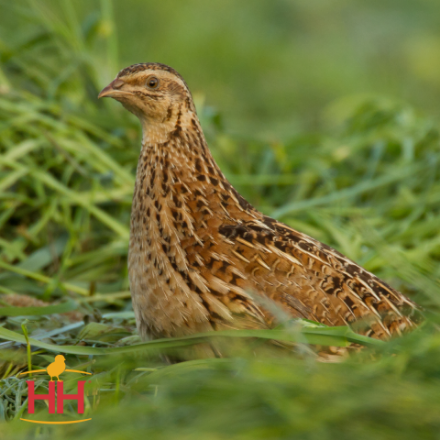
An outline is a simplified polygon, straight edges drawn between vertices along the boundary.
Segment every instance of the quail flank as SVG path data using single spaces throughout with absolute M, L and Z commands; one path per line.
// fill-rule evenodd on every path
M 207 145 L 188 86 L 184 80 L 174 69 L 159 63 L 134 64 L 120 71 L 115 80 L 102 90 L 98 97 L 112 97 L 140 119 L 143 132 L 142 145 L 137 170 L 131 217 L 131 228 L 128 260 L 131 295 L 138 329 L 142 338 L 177 337 L 197 332 L 233 328 L 269 328 L 277 325 L 276 319 L 259 297 L 269 298 L 293 318 L 305 318 L 331 326 L 354 325 L 358 332 L 379 339 L 388 339 L 416 326 L 417 306 L 406 297 L 334 249 L 259 212 L 232 187 L 214 160 Z

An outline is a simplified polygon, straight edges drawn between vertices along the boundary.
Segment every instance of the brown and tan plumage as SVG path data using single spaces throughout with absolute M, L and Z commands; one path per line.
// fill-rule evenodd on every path
M 306 318 L 332 326 L 364 322 L 363 333 L 376 338 L 387 339 L 415 326 L 412 316 L 417 307 L 403 295 L 332 248 L 261 213 L 240 196 L 227 180 L 215 162 L 207 146 L 188 87 L 180 75 L 170 67 L 155 63 L 133 65 L 121 71 L 115 80 L 100 93 L 100 97 L 113 97 L 139 118 L 144 131 L 132 207 L 129 258 L 129 280 L 138 329 L 142 337 L 174 337 L 202 331 L 230 328 L 266 328 L 276 325 L 275 318 L 258 299 L 258 295 L 269 297 L 293 317 Z

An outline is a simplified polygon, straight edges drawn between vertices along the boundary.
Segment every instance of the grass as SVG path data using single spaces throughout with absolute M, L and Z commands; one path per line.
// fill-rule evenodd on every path
M 191 339 L 138 343 L 129 295 L 126 265 L 129 217 L 140 134 L 138 123 L 115 102 L 97 102 L 96 97 L 106 78 L 117 72 L 117 47 L 114 34 L 108 35 L 105 66 L 96 61 L 94 45 L 105 23 L 114 23 L 109 2 L 102 2 L 102 20 L 89 27 L 77 20 L 69 2 L 62 2 L 69 20 L 59 21 L 37 2 L 30 2 L 28 8 L 16 12 L 32 18 L 34 30 L 13 46 L 2 49 L 0 75 L 0 307 L 0 385 L 0 438 L 122 438 L 245 439 L 252 438 L 351 439 L 434 438 L 438 435 L 440 403 L 440 337 L 436 330 L 440 300 L 440 225 L 439 130 L 435 123 L 405 104 L 381 98 L 362 100 L 341 99 L 332 109 L 334 123 L 331 129 L 295 135 L 283 143 L 233 136 L 222 127 L 220 114 L 203 105 L 203 97 L 197 96 L 198 111 L 216 161 L 237 189 L 261 210 L 334 247 L 384 279 L 425 307 L 428 322 L 418 331 L 401 339 L 367 349 L 340 364 L 318 363 L 308 350 L 307 343 L 344 346 L 349 341 L 366 342 L 344 329 L 327 329 L 306 323 L 286 329 L 255 333 L 231 332 L 215 338 L 232 352 L 226 359 L 196 359 L 170 366 L 161 357 L 212 339 L 204 334 Z M 66 355 L 68 367 L 93 372 L 85 410 L 92 422 L 64 427 L 35 426 L 17 420 L 27 412 L 27 397 L 23 379 L 16 377 L 21 370 L 45 368 L 57 350 Z M 269 338 L 299 342 L 297 349 L 280 349 L 264 342 Z M 15 293 L 28 295 L 21 308 L 9 304 Z M 44 376 L 34 376 L 42 392 L 48 385 Z M 77 381 L 66 377 L 65 389 L 74 390 Z M 69 417 L 76 417 L 74 405 L 65 408 Z

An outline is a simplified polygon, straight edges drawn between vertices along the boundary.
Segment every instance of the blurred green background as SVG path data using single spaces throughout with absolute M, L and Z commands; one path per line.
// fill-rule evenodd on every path
M 438 103 L 440 99 L 440 4 L 438 0 L 302 1 L 272 0 L 160 0 L 78 0 L 0 1 L 0 339 L 0 440 L 14 438 L 89 438 L 288 439 L 436 439 L 440 430 L 440 338 L 437 331 L 440 300 L 440 144 Z M 97 100 L 97 93 L 126 65 L 153 60 L 171 65 L 183 75 L 192 90 L 204 130 L 216 160 L 233 185 L 260 210 L 338 249 L 424 306 L 428 320 L 421 330 L 373 350 L 366 349 L 341 363 L 318 363 L 310 351 L 277 349 L 244 343 L 231 359 L 197 360 L 170 366 L 157 350 L 132 346 L 137 340 L 128 287 L 126 264 L 132 191 L 141 135 L 138 121 L 114 100 Z M 17 372 L 47 367 L 56 348 L 67 356 L 67 366 L 94 372 L 93 387 L 98 394 L 89 396 L 85 414 L 93 417 L 92 423 L 68 427 L 34 427 L 18 420 L 27 413 L 27 392 Z M 53 345 L 51 350 L 10 343 L 25 335 Z M 118 346 L 132 348 L 126 355 L 108 354 Z M 47 389 L 47 379 L 40 377 L 40 393 Z M 75 381 L 66 381 L 66 389 L 75 390 Z M 68 407 L 68 417 L 76 417 L 75 407 Z M 76 346 L 68 355 L 62 345 Z M 37 417 L 44 418 L 43 404 Z
M 382 94 L 405 101 L 437 117 L 440 97 L 440 6 L 437 0 L 371 0 L 367 2 L 310 0 L 306 1 L 278 0 L 226 0 L 150 1 L 130 0 L 109 4 L 95 0 L 80 0 L 73 2 L 44 0 L 32 2 L 3 2 L 0 35 L 2 46 L 2 62 L 8 66 L 14 66 L 14 55 L 18 48 L 26 49 L 31 41 L 45 38 L 39 15 L 43 15 L 48 27 L 61 33 L 73 51 L 64 53 L 63 68 L 51 73 L 50 79 L 57 84 L 60 93 L 64 93 L 63 83 L 78 75 L 81 65 L 93 62 L 100 85 L 108 82 L 121 68 L 134 63 L 154 61 L 171 65 L 184 76 L 194 93 L 200 93 L 223 114 L 228 129 L 244 135 L 260 131 L 275 139 L 291 135 L 300 127 L 315 128 L 321 124 L 333 101 L 347 95 Z M 27 61 L 37 70 L 44 64 L 56 63 L 47 47 L 38 56 L 29 54 Z M 33 4 L 37 13 L 27 4 Z

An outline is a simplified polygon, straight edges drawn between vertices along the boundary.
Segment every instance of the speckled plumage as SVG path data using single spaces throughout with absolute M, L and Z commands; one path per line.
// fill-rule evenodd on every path
M 117 77 L 99 96 L 112 96 L 140 118 L 143 129 L 143 140 L 137 171 L 132 210 L 129 258 L 129 280 L 138 329 L 142 337 L 174 337 L 202 331 L 230 328 L 269 328 L 276 325 L 276 319 L 258 299 L 258 295 L 270 298 L 292 317 L 309 319 L 333 326 L 364 322 L 362 333 L 383 340 L 416 326 L 411 316 L 418 309 L 409 299 L 332 248 L 259 212 L 240 196 L 227 180 L 215 162 L 207 146 L 188 87 L 180 75 L 170 67 L 155 63 L 133 65 L 121 71 Z

